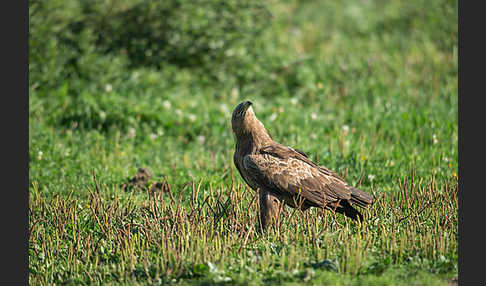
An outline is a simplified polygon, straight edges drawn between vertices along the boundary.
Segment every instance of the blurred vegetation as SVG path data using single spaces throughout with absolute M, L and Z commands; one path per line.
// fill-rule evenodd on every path
M 139 112 L 131 109 L 134 103 L 124 94 L 100 100 L 99 94 L 108 84 L 133 99 L 152 92 L 162 94 L 177 87 L 195 94 L 194 89 L 225 90 L 235 88 L 245 94 L 268 96 L 310 94 L 309 86 L 319 81 L 325 88 L 325 94 L 367 94 L 391 83 L 372 78 L 378 73 L 388 72 L 396 76 L 383 80 L 394 80 L 406 66 L 413 73 L 440 68 L 453 76 L 456 72 L 455 66 L 440 66 L 441 57 L 457 53 L 457 3 L 453 1 L 345 1 L 339 4 L 326 1 L 225 1 L 209 0 L 192 2 L 174 1 L 147 2 L 138 0 L 124 1 L 42 1 L 30 0 L 29 8 L 29 85 L 33 95 L 50 97 L 51 109 L 63 113 L 55 120 L 64 125 L 76 119 L 84 128 L 107 127 L 119 122 L 118 127 L 129 125 L 126 119 Z M 368 81 L 366 90 L 354 88 L 347 83 L 358 80 Z M 82 106 L 84 110 L 71 110 L 70 105 Z M 431 80 L 411 75 L 410 80 Z M 122 110 L 110 110 L 115 104 Z M 358 48 L 362 54 L 354 55 Z
M 399 188 L 396 183 L 413 173 L 418 180 L 428 185 L 444 183 L 457 186 L 457 168 L 458 2 L 449 0 L 413 1 L 358 0 L 328 1 L 307 0 L 229 1 L 204 0 L 198 1 L 29 0 L 29 179 L 32 191 L 43 198 L 67 197 L 82 205 L 86 202 L 92 173 L 95 169 L 105 196 L 135 196 L 138 202 L 147 200 L 146 194 L 125 194 L 118 188 L 142 166 L 152 170 L 157 181 L 166 178 L 183 199 L 190 196 L 183 188 L 187 182 L 200 182 L 202 193 L 219 185 L 225 194 L 234 184 L 243 182 L 233 167 L 232 158 L 234 142 L 230 126 L 231 111 L 240 101 L 249 99 L 254 102 L 255 111 L 275 140 L 305 151 L 313 159 L 345 176 L 352 185 L 361 182 L 361 188 L 379 195 L 396 193 Z M 452 247 L 458 240 L 450 239 L 446 253 L 434 253 L 445 256 L 449 266 L 439 271 L 452 275 L 457 274 L 457 250 Z M 349 257 L 329 251 L 329 255 L 344 263 Z M 69 276 L 65 271 L 52 266 L 52 271 Z M 422 260 L 421 254 L 405 253 L 415 259 Z M 379 264 L 385 255 L 382 249 L 378 248 Z M 452 221 L 449 228 L 457 231 L 457 221 Z M 237 262 L 242 254 L 236 250 L 233 254 Z
M 124 148 L 138 148 L 141 152 L 124 152 L 157 169 L 171 169 L 165 164 L 152 162 L 162 156 L 161 162 L 181 161 L 166 155 L 152 156 L 154 148 L 161 147 L 194 158 L 206 153 L 209 147 L 219 162 L 226 162 L 233 143 L 228 117 L 233 107 L 244 98 L 256 101 L 257 114 L 268 126 L 270 118 L 274 118 L 269 132 L 278 140 L 295 145 L 315 155 L 332 154 L 334 150 L 356 150 L 357 145 L 362 150 L 378 136 L 386 145 L 377 145 L 383 161 L 391 161 L 394 156 L 397 170 L 382 170 L 394 178 L 404 165 L 418 160 L 417 168 L 426 174 L 437 165 L 423 155 L 431 150 L 450 160 L 457 159 L 457 2 L 446 0 L 424 1 L 254 1 L 171 1 L 151 2 L 135 0 L 127 1 L 40 1 L 30 0 L 29 5 L 29 60 L 31 181 L 44 177 L 46 185 L 56 181 L 66 183 L 35 159 L 39 150 L 48 151 L 52 148 L 45 140 L 75 144 L 89 139 L 106 145 L 108 154 L 114 154 L 113 145 L 107 143 L 135 129 L 138 136 L 125 142 Z M 335 136 L 343 125 L 351 126 L 353 137 L 350 145 Z M 334 156 L 326 159 L 330 167 L 340 167 L 349 159 L 360 159 L 358 154 L 347 158 Z M 76 172 L 86 174 L 94 163 L 90 158 L 70 157 L 87 168 L 76 168 Z M 134 165 L 112 171 L 127 175 L 137 169 Z M 440 149 L 430 148 L 433 135 L 441 140 Z M 207 139 L 204 145 L 191 146 L 186 143 L 197 143 L 197 137 Z M 62 158 L 54 147 L 50 158 Z M 200 175 L 209 173 L 203 166 Z
M 156 70 L 175 69 L 188 69 L 200 76 L 208 76 L 207 80 L 227 80 L 224 74 L 231 71 L 231 79 L 249 80 L 260 75 L 254 70 L 262 69 L 267 62 L 261 61 L 259 36 L 269 23 L 271 15 L 264 4 L 259 1 L 225 1 L 209 0 L 192 2 L 182 1 L 158 1 L 154 2 L 135 0 L 121 2 L 112 0 L 94 1 L 74 1 L 30 1 L 30 40 L 29 44 L 31 85 L 47 87 L 59 87 L 68 79 L 77 78 L 81 80 L 103 82 L 103 74 L 108 76 L 104 80 L 118 78 L 123 70 L 137 67 L 152 68 Z

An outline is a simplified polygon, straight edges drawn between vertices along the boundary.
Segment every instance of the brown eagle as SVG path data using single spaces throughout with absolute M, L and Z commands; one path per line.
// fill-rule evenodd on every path
M 280 201 L 293 208 L 299 207 L 303 210 L 313 207 L 333 210 L 355 220 L 363 220 L 363 216 L 351 205 L 367 208 L 373 201 L 373 197 L 357 188 L 349 186 L 345 181 L 334 172 L 311 161 L 304 152 L 278 143 L 272 140 L 264 126 L 255 115 L 250 101 L 245 101 L 236 106 L 232 115 L 232 129 L 236 136 L 236 147 L 234 155 L 234 162 L 239 172 L 247 184 L 254 190 L 259 192 L 260 214 L 260 222 L 261 230 L 265 230 L 279 212 Z

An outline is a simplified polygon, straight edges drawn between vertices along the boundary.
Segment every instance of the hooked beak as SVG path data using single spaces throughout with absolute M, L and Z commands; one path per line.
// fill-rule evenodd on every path
M 243 104 L 244 109 L 242 110 L 240 114 L 241 114 L 241 116 L 245 114 L 248 109 L 252 104 L 253 103 L 249 101 L 245 101 Z

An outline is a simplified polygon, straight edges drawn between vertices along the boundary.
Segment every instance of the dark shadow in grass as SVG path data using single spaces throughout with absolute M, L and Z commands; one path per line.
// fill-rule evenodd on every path
M 168 191 L 168 186 L 166 182 L 154 181 L 152 179 L 152 172 L 145 168 L 139 168 L 135 175 L 120 187 L 125 191 L 147 191 L 149 190 L 153 192 L 164 192 Z
M 338 272 L 338 268 L 336 264 L 332 261 L 328 259 L 325 259 L 321 261 L 316 263 L 311 264 L 311 267 L 315 269 L 324 269 L 330 271 Z

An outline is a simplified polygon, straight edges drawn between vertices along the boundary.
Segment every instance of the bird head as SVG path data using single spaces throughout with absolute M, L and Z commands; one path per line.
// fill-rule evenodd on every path
M 236 106 L 233 112 L 231 124 L 232 124 L 232 129 L 236 136 L 236 140 L 246 140 L 248 139 L 255 140 L 261 143 L 267 142 L 271 140 L 271 138 L 269 135 L 262 122 L 258 120 L 253 110 L 252 106 L 252 102 L 248 101 L 244 101 Z
M 235 119 L 244 118 L 245 115 L 248 110 L 252 108 L 251 107 L 253 103 L 249 101 L 246 101 L 242 102 L 236 106 L 233 112 L 232 117 L 233 121 Z
M 237 105 L 234 110 L 232 114 L 232 122 L 231 120 L 233 132 L 236 133 L 243 131 L 244 128 L 245 130 L 245 123 L 246 123 L 254 117 L 255 117 L 252 107 L 252 102 L 248 101 L 244 101 Z

